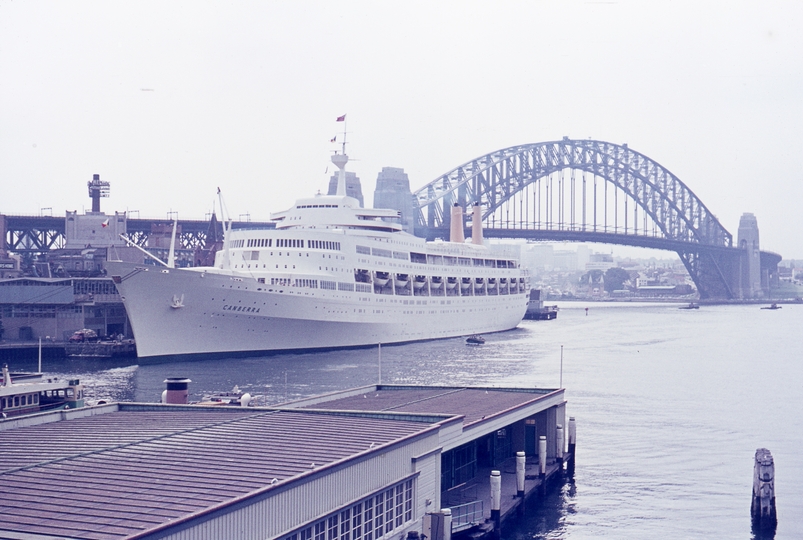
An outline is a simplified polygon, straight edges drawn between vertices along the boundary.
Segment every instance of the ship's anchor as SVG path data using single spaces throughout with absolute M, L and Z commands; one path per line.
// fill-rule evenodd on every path
M 183 299 L 184 301 L 184 297 L 183 293 L 180 297 L 176 295 L 173 295 L 170 307 L 174 309 L 184 308 Z

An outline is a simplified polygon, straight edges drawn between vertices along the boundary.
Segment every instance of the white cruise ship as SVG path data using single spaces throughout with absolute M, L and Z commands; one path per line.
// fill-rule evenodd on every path
M 217 253 L 214 266 L 183 269 L 113 262 L 107 263 L 107 270 L 116 284 L 130 319 L 139 357 L 258 352 L 353 347 L 415 341 L 501 331 L 517 327 L 527 308 L 529 285 L 525 270 L 520 268 L 517 250 L 490 249 L 483 244 L 479 206 L 475 206 L 471 241 L 463 240 L 462 209 L 456 206 L 452 211 L 452 236 L 450 242 L 429 242 L 401 231 L 396 210 L 360 208 L 357 200 L 345 195 L 345 152 L 331 157 L 339 171 L 337 195 L 299 199 L 291 209 L 271 215 L 276 228 L 226 230 L 224 247 Z

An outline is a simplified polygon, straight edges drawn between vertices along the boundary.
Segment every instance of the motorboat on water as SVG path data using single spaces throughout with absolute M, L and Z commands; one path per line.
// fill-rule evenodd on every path
M 470 336 L 466 338 L 466 343 L 469 345 L 480 345 L 485 343 L 485 338 L 480 335 L 475 334 Z

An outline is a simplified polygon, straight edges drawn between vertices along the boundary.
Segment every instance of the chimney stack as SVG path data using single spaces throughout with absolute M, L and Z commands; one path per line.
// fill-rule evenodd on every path
M 463 216 L 462 207 L 456 202 L 451 209 L 450 232 L 450 242 L 463 243 L 465 242 Z
M 478 203 L 474 203 L 473 209 L 472 222 L 472 243 L 479 245 L 483 245 L 484 243 L 483 239 L 482 222 L 482 212 L 481 207 Z

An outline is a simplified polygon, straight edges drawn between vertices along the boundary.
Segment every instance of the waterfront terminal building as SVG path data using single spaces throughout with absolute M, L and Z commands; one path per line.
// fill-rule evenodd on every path
M 566 419 L 563 389 L 388 386 L 364 387 L 270 407 L 254 407 L 118 403 L 0 420 L 0 477 L 6 496 L 0 499 L 0 538 L 144 539 L 189 539 L 374 540 L 414 537 L 416 533 L 442 539 L 445 508 L 455 508 L 451 530 L 461 527 L 461 519 L 485 520 L 490 503 L 473 500 L 473 516 L 458 512 L 462 498 L 477 496 L 462 490 L 473 478 L 485 483 L 491 468 L 506 471 L 506 464 L 519 451 L 526 451 L 528 461 L 537 460 L 537 437 L 546 436 L 548 461 L 557 460 L 560 428 Z M 515 482 L 514 475 L 504 474 L 501 483 Z

